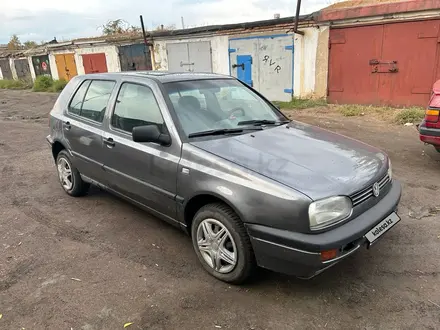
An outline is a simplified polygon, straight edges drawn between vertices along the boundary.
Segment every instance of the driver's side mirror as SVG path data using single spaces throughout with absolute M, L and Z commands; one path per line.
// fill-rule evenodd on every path
M 153 124 L 153 125 L 138 126 L 133 128 L 132 133 L 132 137 L 134 142 L 150 142 L 157 143 L 161 145 L 170 145 L 171 139 L 169 135 L 161 133 L 158 126 Z

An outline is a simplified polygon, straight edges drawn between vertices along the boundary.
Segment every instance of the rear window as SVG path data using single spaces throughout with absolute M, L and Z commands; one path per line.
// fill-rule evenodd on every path
M 89 80 L 84 82 L 76 92 L 69 106 L 69 112 L 76 115 L 98 122 L 102 122 L 104 117 L 110 96 L 115 85 L 115 81 L 95 80 Z

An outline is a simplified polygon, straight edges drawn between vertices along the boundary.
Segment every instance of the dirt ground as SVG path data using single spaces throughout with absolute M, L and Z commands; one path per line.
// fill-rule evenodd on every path
M 122 329 L 125 323 L 134 322 L 128 329 L 409 329 L 440 329 L 440 155 L 434 149 L 419 142 L 415 128 L 393 125 L 362 117 L 344 118 L 337 114 L 302 111 L 289 113 L 296 119 L 323 127 L 364 141 L 388 152 L 393 162 L 395 177 L 403 182 L 404 190 L 400 210 L 402 221 L 371 250 L 364 250 L 310 281 L 305 281 L 259 269 L 256 279 L 244 286 L 231 286 L 218 281 L 208 275 L 199 264 L 188 237 L 180 231 L 109 194 L 94 188 L 87 197 L 77 199 L 67 196 L 59 185 L 54 164 L 45 137 L 48 133 L 47 115 L 56 98 L 55 94 L 36 93 L 20 91 L 0 91 L 0 315 L 0 329 L 58 329 L 75 330 Z

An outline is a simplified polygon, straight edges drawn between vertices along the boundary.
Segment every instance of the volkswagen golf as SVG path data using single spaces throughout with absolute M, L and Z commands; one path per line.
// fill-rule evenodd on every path
M 67 194 L 76 197 L 85 195 L 92 183 L 139 206 L 154 215 L 186 231 L 191 238 L 195 252 L 204 269 L 219 280 L 239 284 L 246 280 L 258 266 L 304 278 L 311 278 L 353 254 L 362 247 L 370 247 L 401 220 L 396 213 L 401 194 L 401 184 L 393 178 L 390 159 L 385 153 L 362 142 L 296 121 L 289 120 L 270 102 L 256 91 L 234 78 L 217 74 L 149 72 L 131 72 L 85 75 L 73 78 L 62 92 L 50 113 L 50 134 L 47 138 L 56 166 L 60 184 Z

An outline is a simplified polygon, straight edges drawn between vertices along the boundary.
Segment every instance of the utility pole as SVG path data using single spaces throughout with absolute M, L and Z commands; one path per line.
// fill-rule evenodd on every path
M 181 19 L 182 29 L 185 29 L 184 20 L 183 16 L 181 16 Z

